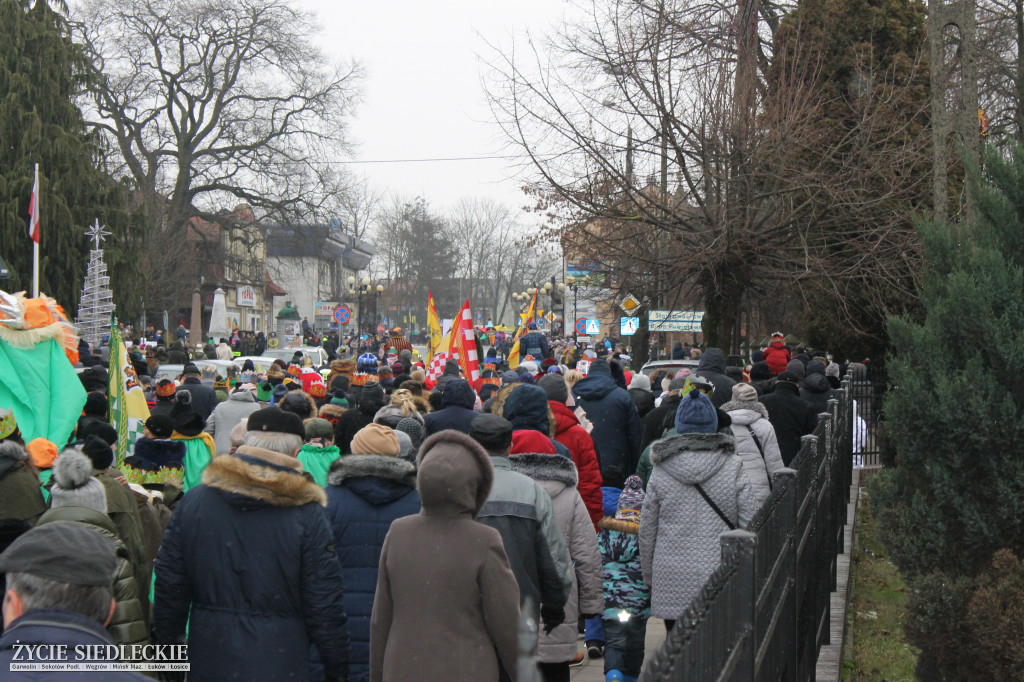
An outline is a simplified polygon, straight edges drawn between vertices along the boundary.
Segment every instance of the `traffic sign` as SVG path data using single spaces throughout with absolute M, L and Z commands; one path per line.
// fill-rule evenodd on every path
M 549 322 L 553 322 L 555 321 L 557 317 L 554 312 L 549 312 L 544 316 Z
M 586 335 L 587 333 L 586 329 L 588 320 L 585 318 L 578 318 L 575 322 L 575 330 L 578 335 Z
M 600 321 L 596 319 L 586 319 L 585 333 L 588 335 L 596 335 L 600 333 Z
M 620 317 L 620 336 L 633 336 L 639 328 L 640 322 L 638 317 Z
M 649 331 L 672 332 L 701 332 L 704 311 L 651 310 L 649 314 L 648 327 Z
M 334 309 L 333 318 L 339 325 L 344 325 L 349 323 L 352 313 L 351 309 L 344 305 L 340 305 Z
M 641 302 L 631 294 L 628 294 L 619 304 L 620 308 L 628 315 L 633 315 L 636 310 L 641 306 Z

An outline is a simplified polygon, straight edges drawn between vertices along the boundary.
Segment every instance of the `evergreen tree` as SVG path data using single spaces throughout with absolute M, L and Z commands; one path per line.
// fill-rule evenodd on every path
M 926 223 L 920 229 L 927 262 L 922 285 L 923 322 L 917 323 L 907 318 L 891 319 L 889 327 L 895 351 L 889 365 L 893 389 L 885 406 L 898 456 L 897 466 L 875 477 L 871 498 L 885 509 L 880 518 L 893 559 L 913 588 L 906 628 L 911 640 L 923 650 L 918 671 L 922 679 L 961 679 L 971 676 L 961 646 L 971 634 L 964 624 L 970 597 L 1000 548 L 1024 556 L 1024 462 L 1020 449 L 1024 436 L 1024 245 L 1024 148 L 1015 147 L 1006 159 L 994 147 L 984 150 L 984 178 L 972 178 L 971 191 L 976 200 L 976 217 L 962 224 Z M 1020 670 L 1005 670 L 1005 679 L 1020 677 Z
M 99 152 L 94 136 L 88 132 L 75 100 L 91 76 L 91 66 L 71 39 L 66 16 L 48 6 L 45 0 L 0 0 L 0 247 L 11 272 L 11 280 L 0 285 L 12 291 L 31 289 L 32 245 L 27 229 L 34 163 L 40 164 L 40 291 L 56 299 L 73 318 L 89 254 L 85 230 L 97 218 L 114 233 L 105 248 L 120 313 L 130 318 L 141 309 L 136 286 L 139 273 L 121 187 L 98 168 Z

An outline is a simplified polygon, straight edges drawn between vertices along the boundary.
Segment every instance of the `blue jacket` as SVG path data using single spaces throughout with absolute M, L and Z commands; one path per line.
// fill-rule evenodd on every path
M 476 395 L 468 382 L 463 379 L 452 379 L 445 384 L 442 395 L 442 409 L 424 416 L 424 438 L 443 430 L 453 429 L 466 434 L 470 434 L 470 425 L 473 419 L 480 414 L 473 409 L 476 399 Z
M 0 637 L 0 678 L 6 681 L 21 682 L 44 680 L 92 682 L 101 679 L 113 682 L 133 680 L 149 680 L 140 673 L 107 671 L 99 674 L 93 671 L 70 671 L 64 672 L 42 671 L 11 671 L 10 666 L 16 654 L 15 644 L 46 645 L 67 645 L 69 662 L 75 662 L 75 647 L 113 645 L 113 641 L 101 624 L 81 614 L 57 609 L 40 609 L 25 614 L 11 623 Z M 18 658 L 24 660 L 24 652 Z
M 557 453 L 571 460 L 571 452 L 569 448 L 551 437 L 551 424 L 549 418 L 549 407 L 547 393 L 537 385 L 523 385 L 517 387 L 510 392 L 503 406 L 503 416 L 513 424 L 514 430 L 533 430 L 542 433 L 549 438 Z
M 520 339 L 520 357 L 524 359 L 526 355 L 531 355 L 539 362 L 547 358 L 551 357 L 551 353 L 547 337 L 542 333 L 538 331 L 530 331 Z
M 618 466 L 628 475 L 634 473 L 641 451 L 640 447 L 642 430 L 638 411 L 629 393 L 615 384 L 607 362 L 599 360 L 592 363 L 587 377 L 579 381 L 573 388 L 573 394 L 577 405 L 583 407 L 589 421 L 595 425 L 591 434 L 602 471 L 611 466 Z
M 328 675 L 347 676 L 349 643 L 343 599 L 342 573 L 325 509 L 325 491 L 302 474 L 294 458 L 244 445 L 233 454 L 216 457 L 204 471 L 203 483 L 185 494 L 174 511 L 155 562 L 154 630 L 157 643 L 180 643 L 184 639 L 188 623 L 190 682 L 230 680 L 308 680 L 311 643 L 316 645 Z
M 421 500 L 415 489 L 416 473 L 414 464 L 398 458 L 381 455 L 347 455 L 333 462 L 328 477 L 327 510 L 342 567 L 345 586 L 344 600 L 351 640 L 351 657 L 348 682 L 366 682 L 369 678 L 369 654 L 370 620 L 376 587 L 381 549 L 392 522 L 398 518 L 420 513 Z

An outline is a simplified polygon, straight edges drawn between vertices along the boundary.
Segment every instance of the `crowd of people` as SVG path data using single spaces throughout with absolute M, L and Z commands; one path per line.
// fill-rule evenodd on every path
M 186 347 L 174 341 L 183 369 L 179 377 L 147 382 L 150 415 L 130 457 L 115 463 L 116 429 L 111 424 L 101 353 L 82 347 L 91 366 L 79 376 L 89 394 L 69 442 L 24 441 L 13 414 L 0 405 L 0 551 L 0 571 L 7 573 L 0 661 L 4 679 L 35 679 L 7 672 L 16 643 L 188 644 L 189 680 L 515 680 L 521 612 L 539 623 L 538 671 L 545 681 L 566 680 L 583 658 L 602 659 L 607 680 L 637 680 L 643 664 L 647 623 L 654 616 L 670 630 L 719 563 L 721 532 L 745 527 L 771 492 L 774 476 L 791 462 L 839 384 L 840 366 L 828 358 L 784 346 L 781 333 L 746 362 L 736 363 L 718 348 L 681 348 L 698 366 L 636 373 L 613 345 L 554 344 L 534 329 L 522 339 L 523 362 L 510 368 L 499 353 L 483 354 L 481 378 L 473 383 L 451 359 L 435 382 L 398 329 L 377 351 L 351 356 L 339 345 L 329 369 L 320 373 L 299 355 L 258 372 L 251 365 L 210 385 Z M 173 483 L 142 485 L 129 482 L 128 471 L 174 471 Z M 133 360 L 154 374 L 161 361 L 138 352 Z

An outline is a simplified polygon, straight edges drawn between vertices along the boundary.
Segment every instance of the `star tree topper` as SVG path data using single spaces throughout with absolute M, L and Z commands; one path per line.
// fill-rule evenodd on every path
M 98 219 L 96 219 L 93 226 L 90 226 L 86 231 L 86 235 L 94 241 L 95 245 L 95 250 L 99 250 L 101 241 L 103 241 L 105 237 L 109 236 L 111 233 L 105 229 L 105 225 L 101 226 L 98 221 Z

